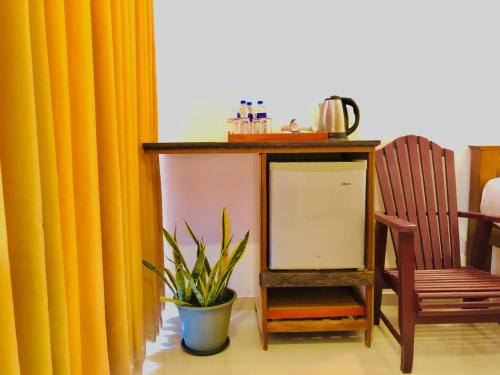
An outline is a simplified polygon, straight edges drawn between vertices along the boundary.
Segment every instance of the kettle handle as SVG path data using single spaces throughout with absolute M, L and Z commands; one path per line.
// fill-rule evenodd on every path
M 345 113 L 346 111 L 347 113 L 346 105 L 352 106 L 355 117 L 355 119 L 354 124 L 350 127 L 348 127 L 348 119 L 346 115 L 346 134 L 347 136 L 353 133 L 357 128 L 359 124 L 360 115 L 359 108 L 356 103 L 352 98 L 341 98 Z

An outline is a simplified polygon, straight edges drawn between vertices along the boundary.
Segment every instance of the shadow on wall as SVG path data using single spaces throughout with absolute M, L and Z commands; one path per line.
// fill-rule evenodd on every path
M 187 221 L 197 236 L 203 238 L 207 246 L 207 255 L 212 264 L 220 251 L 221 225 L 220 220 L 223 206 L 227 208 L 234 247 L 242 239 L 247 230 L 250 230 L 250 239 L 246 253 L 232 276 L 230 284 L 237 292 L 240 297 L 253 295 L 254 282 L 253 265 L 254 253 L 259 250 L 260 233 L 259 166 L 259 159 L 257 155 L 167 155 L 160 158 L 162 182 L 164 227 L 171 232 L 177 224 L 177 235 L 179 243 L 184 250 L 189 265 L 193 265 L 196 257 L 196 248 L 185 230 L 184 219 Z M 165 255 L 171 258 L 171 248 L 165 243 Z

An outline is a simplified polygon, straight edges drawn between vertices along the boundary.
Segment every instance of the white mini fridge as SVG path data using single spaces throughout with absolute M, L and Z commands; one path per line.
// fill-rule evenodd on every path
M 367 161 L 278 162 L 269 162 L 269 264 L 271 270 L 326 269 L 359 269 L 365 267 L 364 249 L 365 245 L 365 214 Z

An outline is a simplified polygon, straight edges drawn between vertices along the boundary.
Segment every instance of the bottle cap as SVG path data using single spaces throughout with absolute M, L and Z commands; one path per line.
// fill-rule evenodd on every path
M 246 104 L 246 101 L 245 100 L 241 100 L 240 103 L 241 104 Z
M 259 104 L 263 104 L 263 100 L 260 100 L 256 103 Z
M 247 102 L 247 105 L 252 105 L 252 102 Z

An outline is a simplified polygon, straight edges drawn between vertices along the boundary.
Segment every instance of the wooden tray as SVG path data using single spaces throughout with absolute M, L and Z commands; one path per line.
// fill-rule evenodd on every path
M 257 134 L 236 134 L 228 133 L 228 142 L 294 142 L 322 140 L 328 140 L 328 132 L 311 132 L 309 133 L 279 133 Z

